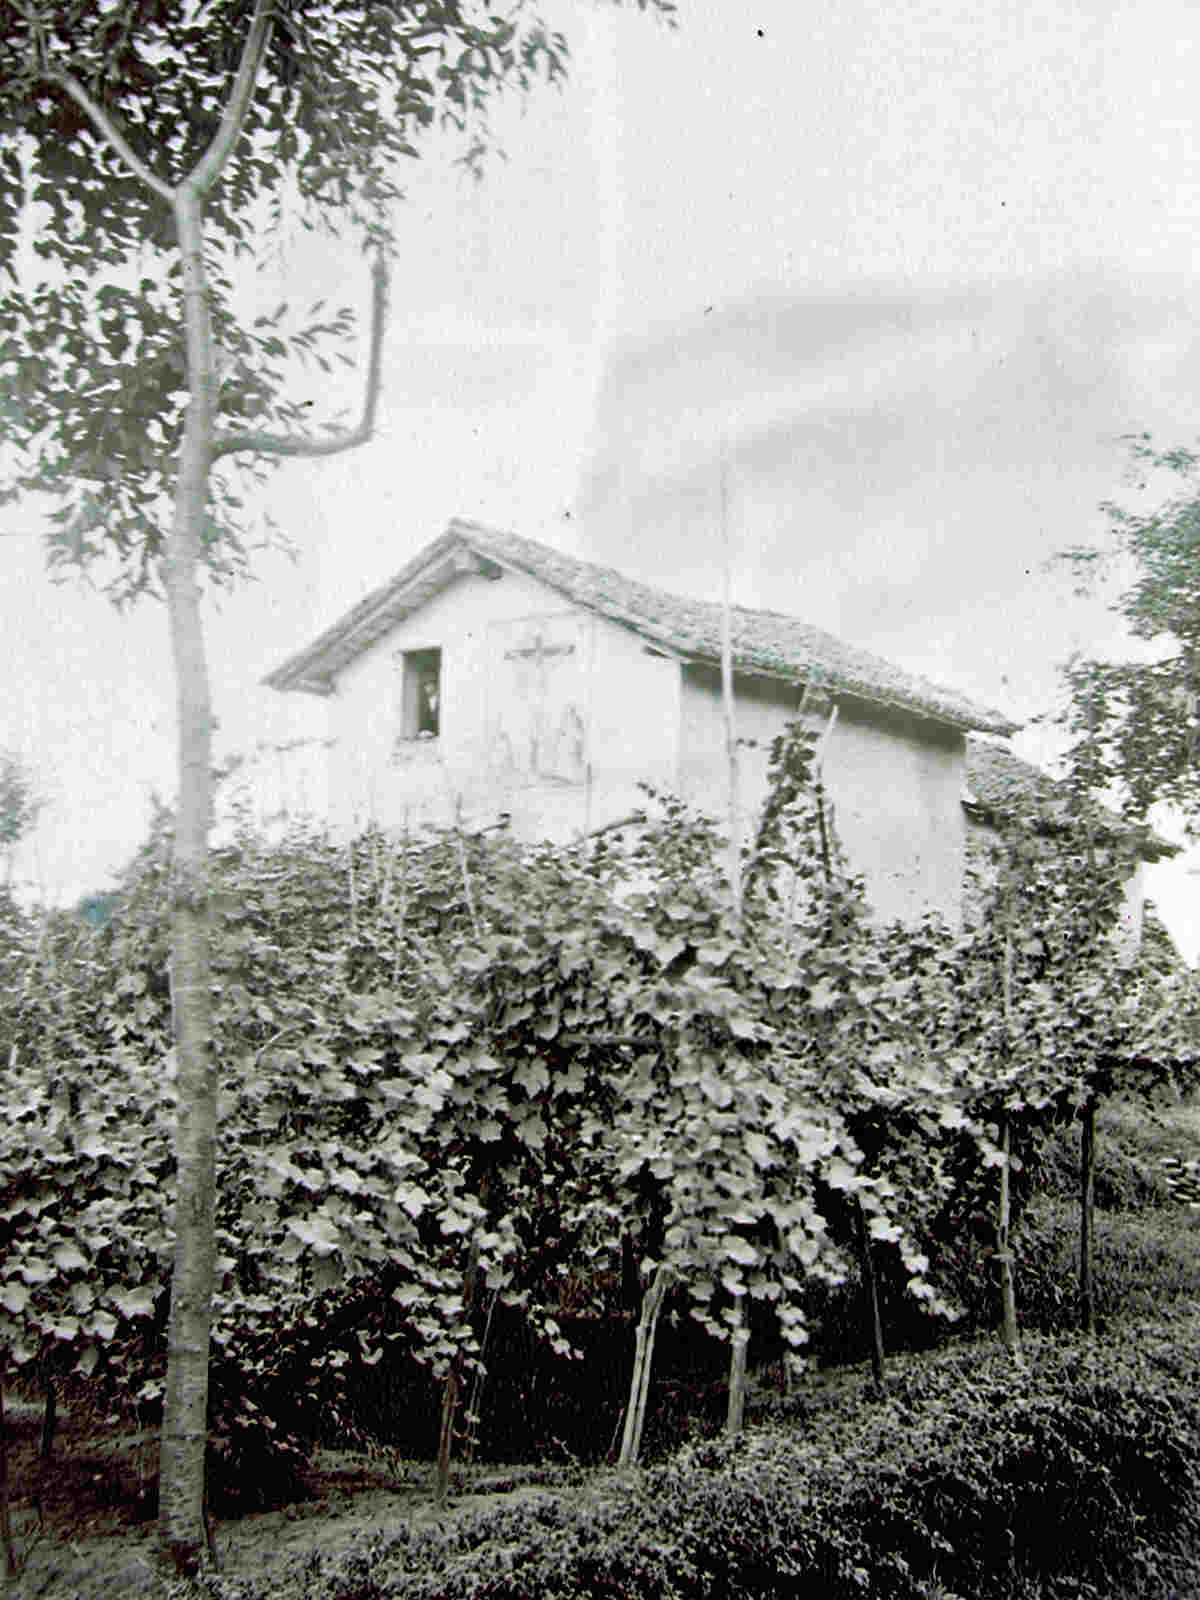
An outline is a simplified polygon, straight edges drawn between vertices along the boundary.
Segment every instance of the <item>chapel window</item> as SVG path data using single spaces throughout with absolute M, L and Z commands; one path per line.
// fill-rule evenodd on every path
M 405 739 L 436 738 L 440 735 L 441 653 L 440 648 L 407 651 L 403 653 L 402 716 L 401 738 Z

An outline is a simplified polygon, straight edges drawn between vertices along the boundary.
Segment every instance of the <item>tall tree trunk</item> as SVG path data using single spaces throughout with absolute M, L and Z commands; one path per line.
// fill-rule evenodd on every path
M 211 1312 L 215 1273 L 215 1171 L 217 1124 L 216 1066 L 211 1047 L 208 854 L 212 801 L 212 714 L 198 574 L 214 429 L 214 391 L 212 341 L 199 200 L 185 189 L 177 193 L 175 207 L 182 258 L 190 398 L 180 459 L 175 512 L 166 561 L 166 596 L 177 689 L 178 797 L 171 906 L 172 976 L 177 1105 L 175 1242 L 161 1454 L 159 1524 L 161 1542 L 182 1575 L 196 1572 L 206 1548 L 205 1479 Z
M 1080 1151 L 1080 1317 L 1082 1330 L 1090 1334 L 1095 1331 L 1094 1278 L 1093 1273 L 1094 1225 L 1095 1100 L 1089 1097 L 1083 1108 Z
M 635 1354 L 630 1396 L 618 1466 L 626 1469 L 636 1464 L 643 1431 L 657 1321 L 671 1276 L 671 1269 L 664 1263 L 659 1263 L 654 1278 L 644 1296 L 641 1316 L 637 1330 Z

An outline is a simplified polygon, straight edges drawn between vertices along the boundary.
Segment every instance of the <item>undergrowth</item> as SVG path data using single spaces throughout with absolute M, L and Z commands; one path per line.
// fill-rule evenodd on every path
M 670 1599 L 771 1595 L 906 1600 L 971 1596 L 973 1600 L 1089 1600 L 1195 1592 L 1187 1553 L 1200 1531 L 1197 1469 L 1200 1465 L 1200 1315 L 1191 1310 L 1103 1341 L 1027 1335 L 1020 1368 L 991 1340 L 897 1362 L 881 1399 L 865 1383 L 812 1387 L 776 1404 L 774 1417 L 735 1440 L 687 1445 L 664 1465 L 625 1477 L 600 1475 L 583 1494 L 552 1494 L 436 1529 L 383 1533 L 339 1557 L 312 1556 L 260 1584 L 248 1579 L 205 1579 L 204 1594 L 218 1600 L 477 1600 L 581 1600 L 590 1596 Z

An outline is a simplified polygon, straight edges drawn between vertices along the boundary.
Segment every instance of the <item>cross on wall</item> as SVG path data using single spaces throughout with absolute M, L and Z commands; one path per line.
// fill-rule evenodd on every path
M 531 645 L 516 648 L 505 651 L 505 659 L 532 660 L 539 670 L 549 658 L 572 654 L 576 648 L 573 643 L 552 646 L 546 644 L 543 636 L 540 631 L 535 634 Z
M 538 629 L 533 633 L 531 641 L 505 651 L 503 659 L 532 664 L 535 671 L 537 687 L 532 697 L 531 724 L 528 730 L 529 751 L 528 755 L 529 771 L 534 774 L 542 772 L 545 760 L 555 761 L 553 753 L 563 734 L 562 726 L 556 732 L 548 726 L 547 689 L 547 666 L 553 659 L 567 657 L 575 653 L 575 643 L 548 644 L 542 631 Z M 578 723 L 580 714 L 569 705 L 564 712 L 565 719 L 573 716 Z

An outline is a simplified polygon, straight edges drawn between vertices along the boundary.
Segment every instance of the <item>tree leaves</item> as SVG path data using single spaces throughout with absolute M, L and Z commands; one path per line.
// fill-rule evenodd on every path
M 288 1230 L 321 1257 L 330 1255 L 340 1247 L 341 1237 L 339 1228 L 327 1215 L 317 1212 L 306 1218 L 288 1218 L 286 1225 Z

